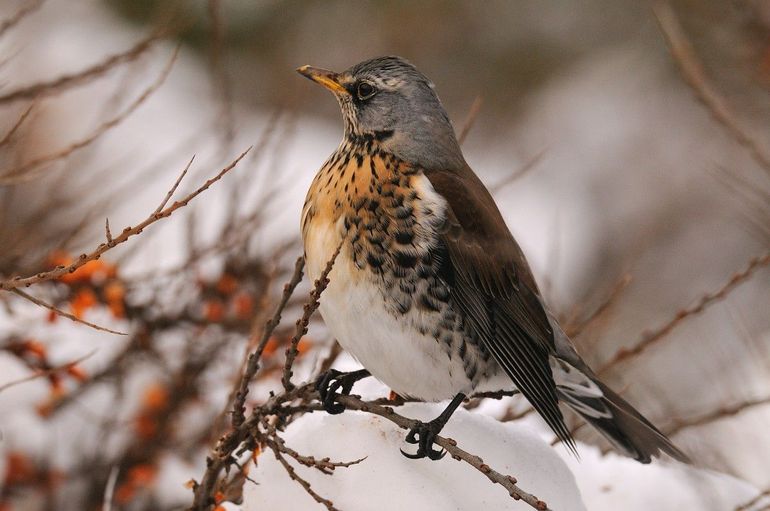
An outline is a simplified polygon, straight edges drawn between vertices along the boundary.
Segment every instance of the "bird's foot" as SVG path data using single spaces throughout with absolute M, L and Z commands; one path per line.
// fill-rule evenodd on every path
M 418 445 L 417 453 L 413 454 L 407 453 L 402 448 L 401 453 L 406 457 L 412 459 L 419 459 L 427 457 L 432 460 L 438 460 L 444 457 L 447 452 L 443 449 L 436 449 L 433 447 L 435 439 L 438 435 L 443 427 L 444 421 L 435 420 L 426 423 L 420 422 L 411 428 L 405 439 L 407 443 Z
M 346 373 L 341 372 L 337 370 L 330 369 L 318 377 L 315 384 L 315 388 L 319 393 L 321 402 L 325 411 L 330 414 L 341 414 L 345 409 L 344 405 L 336 402 L 336 395 L 349 395 L 355 382 L 366 377 L 370 376 L 369 371 L 364 369 Z

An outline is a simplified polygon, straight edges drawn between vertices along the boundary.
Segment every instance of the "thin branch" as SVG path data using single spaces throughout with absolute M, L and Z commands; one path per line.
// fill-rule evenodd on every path
M 685 81 L 695 93 L 696 97 L 707 109 L 712 116 L 738 144 L 746 148 L 755 162 L 770 173 L 770 154 L 758 143 L 753 134 L 743 127 L 724 99 L 710 82 L 704 71 L 703 65 L 699 60 L 681 25 L 675 12 L 668 2 L 663 1 L 653 4 L 653 11 L 673 58 L 679 67 Z
M 23 378 L 0 385 L 0 393 L 14 386 L 47 376 L 76 365 L 93 356 L 97 352 L 94 350 L 75 360 L 53 367 L 36 371 L 32 374 Z
M 105 236 L 108 243 L 108 244 L 113 242 L 113 239 L 112 234 L 110 229 L 109 220 L 107 217 L 105 220 Z
M 155 215 L 161 212 L 173 195 L 181 182 L 186 175 L 195 158 L 194 154 L 182 172 L 178 177 L 171 188 L 169 190 L 163 200 L 152 214 Z M 109 229 L 107 223 L 107 230 L 109 235 Z
M 286 351 L 286 357 L 282 379 L 282 384 L 287 391 L 295 386 L 291 382 L 292 370 L 295 359 L 299 352 L 298 347 L 299 342 L 303 336 L 307 333 L 310 318 L 320 305 L 320 299 L 321 295 L 330 282 L 328 277 L 339 254 L 345 239 L 344 237 L 338 245 L 335 251 L 330 259 L 327 263 L 319 278 L 315 281 L 313 289 L 310 294 L 310 300 L 303 306 L 303 315 L 297 320 L 295 332 Z
M 36 105 L 38 103 L 32 102 L 27 108 L 21 115 L 13 126 L 0 141 L 0 147 L 1 147 L 9 143 L 14 135 L 28 117 Z
M 474 100 L 471 106 L 467 116 L 465 120 L 461 131 L 458 137 L 458 141 L 460 145 L 462 145 L 473 126 L 483 103 L 483 98 L 479 94 Z
M 483 459 L 460 448 L 454 439 L 437 436 L 435 442 L 449 453 L 454 459 L 464 461 L 486 476 L 489 480 L 504 487 L 514 500 L 522 500 L 538 511 L 545 511 L 549 509 L 546 503 L 535 496 L 519 488 L 515 477 L 503 474 L 493 469 L 484 463 Z M 405 417 L 395 412 L 393 408 L 365 402 L 353 395 L 337 395 L 335 399 L 348 409 L 364 411 L 378 415 L 392 422 L 403 429 L 410 429 L 416 425 L 417 421 Z
M 127 335 L 127 333 L 122 332 L 103 327 L 79 318 L 33 296 L 17 288 L 14 288 L 9 291 L 37 305 L 45 308 L 76 323 L 82 324 L 96 330 L 110 333 L 118 335 Z
M 59 266 L 52 270 L 25 277 L 15 277 L 6 281 L 0 281 L 0 290 L 8 291 L 22 287 L 27 287 L 38 283 L 56 279 L 68 273 L 72 273 L 90 261 L 98 259 L 106 252 L 132 237 L 141 233 L 144 229 L 162 219 L 168 217 L 194 199 L 218 181 L 231 170 L 247 155 L 251 148 L 250 147 L 213 177 L 209 179 L 201 186 L 189 194 L 157 213 L 152 214 L 135 227 L 127 227 L 116 237 L 110 242 L 101 244 L 89 254 L 82 254 L 72 264 L 65 266 Z
M 753 498 L 745 503 L 738 506 L 733 511 L 748 511 L 754 506 L 761 500 L 766 497 L 770 497 L 770 488 L 769 488 L 762 491 Z
M 250 383 L 259 368 L 259 363 L 265 348 L 276 327 L 280 324 L 282 313 L 297 286 L 303 277 L 304 257 L 300 257 L 296 260 L 294 271 L 289 281 L 284 286 L 282 296 L 272 316 L 265 324 L 260 341 L 255 351 L 249 356 L 246 368 L 240 380 L 233 406 L 232 417 L 232 423 L 234 428 L 241 426 L 245 419 L 245 401 Z
M 367 457 L 362 458 L 347 462 L 336 462 L 332 461 L 327 457 L 321 459 L 317 459 L 312 456 L 305 456 L 300 454 L 295 450 L 287 446 L 282 438 L 276 434 L 269 438 L 265 438 L 266 443 L 271 446 L 272 449 L 276 449 L 291 457 L 301 464 L 311 468 L 314 468 L 327 475 L 331 475 L 337 468 L 346 468 L 363 462 Z
M 732 275 L 730 279 L 715 291 L 704 295 L 692 306 L 678 311 L 674 317 L 658 329 L 643 335 L 641 339 L 630 348 L 620 348 L 597 372 L 602 374 L 615 365 L 627 359 L 637 356 L 662 339 L 688 318 L 700 314 L 710 306 L 721 301 L 733 290 L 750 279 L 757 270 L 770 265 L 770 252 L 751 259 L 745 269 Z
M 0 22 L 0 38 L 8 31 L 30 14 L 39 9 L 43 4 L 45 0 L 29 0 L 12 15 L 8 18 Z
M 38 173 L 28 173 L 32 169 L 67 157 L 73 153 L 91 144 L 104 134 L 118 125 L 135 111 L 156 91 L 161 87 L 170 73 L 179 51 L 179 46 L 177 46 L 168 62 L 156 80 L 149 86 L 124 110 L 112 118 L 104 122 L 86 137 L 73 143 L 62 149 L 31 160 L 0 175 L 0 185 L 5 185 L 28 181 L 37 177 Z
M 670 437 L 678 433 L 682 430 L 687 428 L 704 425 L 719 420 L 737 415 L 748 409 L 759 406 L 770 404 L 770 395 L 768 397 L 744 401 L 728 406 L 722 407 L 707 414 L 693 419 L 676 421 L 672 426 L 666 429 L 666 434 Z
M 629 274 L 624 274 L 615 284 L 608 295 L 598 307 L 585 318 L 581 320 L 570 319 L 565 322 L 565 332 L 569 338 L 575 338 L 581 335 L 581 333 L 590 327 L 612 309 L 612 306 L 616 304 L 619 297 L 631 282 L 632 278 Z
M 547 148 L 543 148 L 531 158 L 521 167 L 517 170 L 504 178 L 497 183 L 493 184 L 489 188 L 490 193 L 495 194 L 505 187 L 523 177 L 536 167 L 538 163 L 542 160 L 547 151 Z
M 297 474 L 296 470 L 288 462 L 279 450 L 270 444 L 276 458 L 281 464 L 288 474 L 291 479 L 295 481 L 317 502 L 325 506 L 328 511 L 341 511 L 334 506 L 333 502 L 321 496 L 313 490 L 309 482 Z
M 111 470 L 106 484 L 104 493 L 102 511 L 111 511 L 114 492 L 119 472 L 119 466 L 115 465 Z
M 153 44 L 167 35 L 169 31 L 157 31 L 138 43 L 127 51 L 109 57 L 103 61 L 77 73 L 62 76 L 52 81 L 36 83 L 32 85 L 19 88 L 0 96 L 0 105 L 22 100 L 29 100 L 57 94 L 74 87 L 83 85 L 105 74 L 112 69 L 119 65 L 133 61 L 147 51 Z
M 233 98 L 231 81 L 227 72 L 224 59 L 224 46 L 226 34 L 226 26 L 222 18 L 221 0 L 207 0 L 208 13 L 211 24 L 210 55 L 210 67 L 212 75 L 212 84 L 216 92 L 221 93 L 219 121 L 223 124 L 222 136 L 224 141 L 229 143 L 234 139 L 235 131 L 233 113 Z

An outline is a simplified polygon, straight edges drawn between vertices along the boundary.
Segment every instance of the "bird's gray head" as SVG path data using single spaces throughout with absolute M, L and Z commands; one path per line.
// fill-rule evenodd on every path
M 298 72 L 332 91 L 340 103 L 345 125 L 345 136 L 350 139 L 367 139 L 371 137 L 379 141 L 385 150 L 408 162 L 417 163 L 426 168 L 453 170 L 465 164 L 451 123 L 429 80 L 410 63 L 399 57 L 390 56 L 376 58 L 359 63 L 340 73 L 307 66 L 299 67 Z

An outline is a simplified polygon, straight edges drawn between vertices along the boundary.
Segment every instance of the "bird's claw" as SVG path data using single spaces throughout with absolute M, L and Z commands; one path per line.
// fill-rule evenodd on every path
M 352 389 L 354 383 L 360 379 L 369 375 L 367 371 L 362 370 L 349 373 L 344 373 L 338 370 L 330 369 L 319 376 L 315 383 L 315 389 L 318 391 L 324 410 L 328 413 L 333 415 L 342 413 L 345 409 L 344 405 L 336 402 L 336 395 L 349 395 Z
M 426 423 L 420 422 L 412 428 L 411 428 L 405 439 L 406 443 L 419 445 L 416 454 L 407 453 L 401 448 L 401 452 L 406 458 L 415 459 L 428 458 L 435 461 L 443 458 L 446 454 L 445 449 L 436 449 L 433 447 L 435 439 L 441 428 L 438 424 L 431 422 Z

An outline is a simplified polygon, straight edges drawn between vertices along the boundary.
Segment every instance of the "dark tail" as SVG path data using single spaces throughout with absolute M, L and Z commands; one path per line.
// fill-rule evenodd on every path
M 588 369 L 584 372 L 562 362 L 561 368 L 568 376 L 566 383 L 561 383 L 556 375 L 559 398 L 602 434 L 618 451 L 643 463 L 649 463 L 652 457 L 657 457 L 662 451 L 680 462 L 691 463 L 690 459 L 680 450 L 660 431 L 625 400 L 597 379 Z

